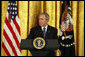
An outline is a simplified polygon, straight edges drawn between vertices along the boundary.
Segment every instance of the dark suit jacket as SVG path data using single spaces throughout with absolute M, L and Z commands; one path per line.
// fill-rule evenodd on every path
M 38 26 L 33 28 L 32 28 L 30 32 L 30 36 L 29 34 L 28 39 L 33 39 L 37 37 L 42 37 L 43 39 L 43 34 L 44 35 L 42 30 L 41 27 L 42 26 Z M 48 25 L 47 30 L 46 37 L 44 39 L 58 39 L 57 34 L 57 29 Z M 46 56 L 44 55 L 48 56 L 46 55 L 51 56 L 49 55 L 54 55 L 54 51 L 49 50 L 51 51 L 38 50 L 31 50 L 32 55 L 37 56 Z

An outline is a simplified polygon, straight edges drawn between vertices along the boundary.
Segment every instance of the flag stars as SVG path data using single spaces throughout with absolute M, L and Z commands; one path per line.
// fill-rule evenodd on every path
M 12 16 L 12 19 L 14 19 L 14 16 Z
M 13 11 L 15 9 L 13 6 Z
M 17 9 L 16 3 L 9 3 L 8 6 L 8 11 L 10 15 L 11 13 L 11 18 L 14 19 L 17 15 L 18 14 Z
M 12 6 L 12 3 L 11 4 Z
M 8 9 L 9 11 L 9 6 Z
M 17 14 L 17 12 L 14 13 Z
M 11 13 L 14 14 L 14 13 L 15 12 Z
M 7 4 L 10 5 L 10 3 Z
M 17 8 L 14 9 L 17 10 Z
M 17 10 L 18 9 L 13 7 L 13 10 Z

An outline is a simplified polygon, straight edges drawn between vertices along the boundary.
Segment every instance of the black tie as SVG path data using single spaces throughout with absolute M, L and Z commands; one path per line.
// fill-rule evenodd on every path
M 45 29 L 47 28 L 43 28 L 43 34 L 44 34 L 43 36 L 45 39 L 46 33 Z

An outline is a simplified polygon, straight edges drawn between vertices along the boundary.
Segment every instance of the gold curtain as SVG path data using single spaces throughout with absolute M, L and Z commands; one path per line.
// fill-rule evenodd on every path
M 17 3 L 19 15 L 20 22 L 21 34 L 21 39 L 26 39 L 30 32 L 30 29 L 33 27 L 38 25 L 38 17 L 39 13 L 46 12 L 50 15 L 50 20 L 48 24 L 52 26 L 57 28 L 59 31 L 59 24 L 61 9 L 61 5 L 62 1 L 16 1 Z M 70 1 L 70 3 L 72 10 L 72 15 L 74 28 L 74 32 L 75 46 L 75 50 L 76 56 L 84 56 L 84 1 Z M 8 5 L 8 1 L 2 1 L 1 4 L 1 45 L 2 43 L 3 29 L 5 19 Z M 22 56 L 30 56 L 32 55 L 29 50 L 22 50 Z M 6 56 L 6 54 L 1 46 L 1 56 Z M 56 50 L 55 52 L 56 56 L 60 56 L 60 53 Z M 58 34 L 59 36 L 59 32 L 58 30 Z

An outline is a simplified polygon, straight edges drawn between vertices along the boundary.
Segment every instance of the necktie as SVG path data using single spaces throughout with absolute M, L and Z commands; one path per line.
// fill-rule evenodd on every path
M 46 33 L 45 29 L 47 28 L 43 28 L 43 34 L 44 34 L 43 36 L 45 39 Z

